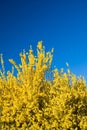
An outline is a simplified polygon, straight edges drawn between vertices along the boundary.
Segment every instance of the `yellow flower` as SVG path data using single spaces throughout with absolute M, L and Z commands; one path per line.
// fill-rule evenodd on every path
M 4 65 L 2 68 L 0 72 L 0 123 L 1 127 L 0 129 L 5 130 L 44 130 L 68 130 L 66 129 L 72 130 L 76 130 L 80 129 L 83 130 L 87 130 L 87 110 L 86 106 L 87 102 L 87 88 L 85 80 L 81 77 L 77 78 L 68 68 L 68 72 L 66 73 L 63 68 L 60 71 L 56 68 L 55 70 L 51 70 L 52 74 L 48 76 L 53 76 L 52 80 L 48 79 L 46 79 L 46 75 L 49 70 L 51 67 L 53 55 L 52 54 L 53 50 L 50 52 L 46 52 L 45 54 L 45 50 L 42 45 L 42 41 L 39 41 L 37 47 L 37 55 L 35 56 L 33 52 L 32 47 L 30 47 L 29 53 L 28 53 L 24 51 L 24 52 L 20 54 L 21 64 L 17 65 L 15 61 L 12 58 L 10 61 L 16 69 L 17 71 L 17 76 L 15 76 L 14 71 L 12 68 L 12 72 L 7 72 L 7 74 L 3 73 L 4 67 Z

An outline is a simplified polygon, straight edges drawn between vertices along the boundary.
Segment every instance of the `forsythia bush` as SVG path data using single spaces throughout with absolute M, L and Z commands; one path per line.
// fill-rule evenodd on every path
M 49 70 L 52 62 L 53 50 L 50 52 L 45 53 L 45 50 L 43 46 L 42 47 L 42 42 L 38 42 L 37 49 L 37 54 L 35 57 L 31 46 L 28 54 L 28 52 L 24 52 L 20 54 L 21 62 L 21 64 L 17 65 L 15 61 L 12 59 L 9 60 L 17 70 L 17 76 L 15 76 L 13 68 L 11 73 L 10 71 L 5 74 L 3 59 L 1 55 L 1 61 L 2 67 L 0 73 L 0 129 L 3 130 L 87 130 L 87 90 L 85 80 L 81 77 L 77 77 L 72 73 L 71 73 L 69 69 L 66 73 L 61 69 L 61 72 L 57 69 L 52 70 L 53 78 L 52 80 L 47 79 L 46 76 L 47 71 Z

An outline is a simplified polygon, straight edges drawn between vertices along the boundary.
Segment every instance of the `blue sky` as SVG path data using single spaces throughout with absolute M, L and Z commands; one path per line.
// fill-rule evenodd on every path
M 0 53 L 3 53 L 5 64 L 6 69 L 8 70 L 12 67 L 8 61 L 9 58 L 13 58 L 18 64 L 20 61 L 19 54 L 24 48 L 28 51 L 30 44 L 32 45 L 34 50 L 35 50 L 38 41 L 42 40 L 43 41 L 43 45 L 45 46 L 47 51 L 51 50 L 51 47 L 55 49 L 53 61 L 53 65 L 54 65 L 58 68 L 66 68 L 65 62 L 68 61 L 71 71 L 78 75 L 84 75 L 87 79 L 87 0 L 0 0 Z

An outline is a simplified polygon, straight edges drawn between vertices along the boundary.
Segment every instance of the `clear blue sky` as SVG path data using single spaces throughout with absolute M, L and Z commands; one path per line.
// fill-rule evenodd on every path
M 66 68 L 66 64 L 65 66 L 66 61 L 68 61 L 70 65 L 71 70 L 76 74 L 79 75 L 81 74 L 87 77 L 87 0 L 0 0 L 0 53 L 3 53 L 6 69 L 10 69 L 10 64 L 8 61 L 9 58 L 12 58 L 19 63 L 19 53 L 24 49 L 28 50 L 31 43 L 33 47 L 33 49 L 35 49 L 38 41 L 41 40 L 43 41 L 43 45 L 46 46 L 46 50 L 51 50 L 51 48 L 55 48 L 53 64 L 59 68 Z

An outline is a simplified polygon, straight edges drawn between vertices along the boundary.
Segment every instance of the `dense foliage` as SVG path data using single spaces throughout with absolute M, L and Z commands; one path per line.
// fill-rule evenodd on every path
M 37 49 L 37 54 L 35 57 L 31 46 L 28 54 L 28 52 L 24 52 L 20 54 L 21 62 L 22 63 L 18 65 L 11 59 L 9 60 L 17 70 L 17 76 L 15 76 L 13 66 L 12 72 L 8 71 L 6 75 L 5 72 L 4 67 L 4 63 L 1 55 L 1 61 L 2 67 L 0 73 L 0 129 L 5 130 L 87 130 L 87 90 L 85 80 L 81 77 L 77 77 L 72 73 L 71 73 L 69 69 L 66 73 L 62 70 L 60 71 L 57 69 L 52 70 L 52 75 L 50 76 L 53 76 L 52 80 L 46 78 L 46 73 L 50 68 L 52 62 L 53 50 L 50 52 L 45 53 L 45 50 L 43 46 L 42 47 L 42 42 L 38 42 Z

